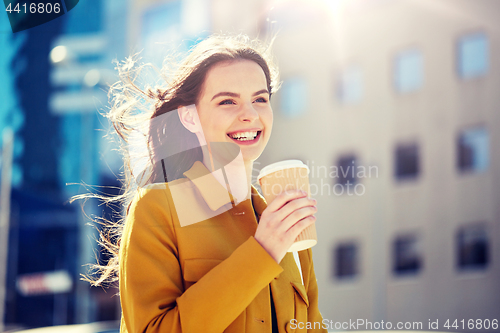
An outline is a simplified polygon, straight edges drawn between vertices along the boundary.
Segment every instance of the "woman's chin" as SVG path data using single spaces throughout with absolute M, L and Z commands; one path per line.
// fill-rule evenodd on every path
M 241 149 L 243 160 L 245 163 L 249 163 L 253 162 L 258 159 L 261 155 L 262 154 L 262 150 L 252 149 L 245 149 L 243 148 Z

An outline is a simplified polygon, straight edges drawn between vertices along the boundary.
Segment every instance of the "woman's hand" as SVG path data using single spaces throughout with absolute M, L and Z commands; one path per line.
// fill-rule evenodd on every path
M 316 219 L 314 215 L 317 211 L 316 204 L 316 200 L 307 197 L 307 193 L 303 191 L 296 190 L 280 193 L 267 207 L 262 214 L 254 237 L 257 241 L 273 258 L 279 264 L 297 237 L 304 229 L 312 224 Z

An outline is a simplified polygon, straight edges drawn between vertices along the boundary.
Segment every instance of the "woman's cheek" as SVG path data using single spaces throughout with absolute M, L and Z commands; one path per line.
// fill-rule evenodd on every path
M 267 113 L 267 122 L 266 127 L 269 127 L 268 132 L 269 130 L 269 134 L 270 134 L 273 124 L 273 111 L 269 106 L 269 109 Z

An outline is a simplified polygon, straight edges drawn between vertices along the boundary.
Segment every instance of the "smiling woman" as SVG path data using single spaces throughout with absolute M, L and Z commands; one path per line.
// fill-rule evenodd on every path
M 135 84 L 133 61 L 120 66 L 121 81 L 110 91 L 115 100 L 108 115 L 123 142 L 125 158 L 125 187 L 122 199 L 126 208 L 125 223 L 109 227 L 102 235 L 115 235 L 102 238 L 102 243 L 115 255 L 107 267 L 99 267 L 101 275 L 94 285 L 115 278 L 119 279 L 122 313 L 121 332 L 301 332 L 291 328 L 290 322 L 322 321 L 317 301 L 318 293 L 310 249 L 299 252 L 300 264 L 298 268 L 292 254 L 287 251 L 300 232 L 315 221 L 316 202 L 301 191 L 283 193 L 268 204 L 250 183 L 254 161 L 261 155 L 271 135 L 273 116 L 270 99 L 277 86 L 278 73 L 269 56 L 269 48 L 245 37 L 212 36 L 197 45 L 171 78 L 161 87 L 143 91 Z M 146 99 L 154 105 L 153 110 L 139 113 Z M 134 154 L 145 153 L 146 157 L 140 164 Z M 144 171 L 136 173 L 137 165 Z

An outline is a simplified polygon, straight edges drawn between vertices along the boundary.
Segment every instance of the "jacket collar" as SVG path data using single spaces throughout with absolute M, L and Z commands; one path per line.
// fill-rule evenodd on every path
M 234 202 L 232 197 L 225 186 L 222 185 L 211 173 L 202 162 L 196 161 L 190 169 L 183 174 L 193 183 L 200 193 L 205 202 L 207 203 L 211 210 L 215 211 L 224 205 L 229 203 Z M 261 196 L 253 185 L 251 187 L 251 194 L 252 202 L 255 212 L 259 217 L 267 206 L 265 199 Z

